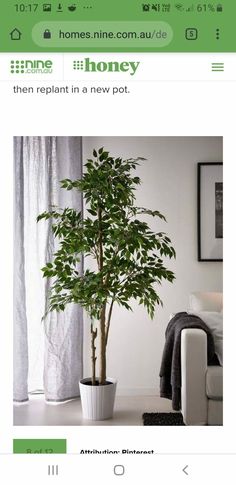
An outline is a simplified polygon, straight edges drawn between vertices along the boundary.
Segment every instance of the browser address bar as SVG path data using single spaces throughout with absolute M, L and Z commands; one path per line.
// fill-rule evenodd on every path
M 171 27 L 168 23 L 160 21 L 153 22 L 127 21 L 122 21 L 118 22 L 112 21 L 50 21 L 36 23 L 32 30 L 32 36 L 34 43 L 41 47 L 62 47 L 93 48 L 132 48 L 165 47 L 171 43 L 173 36 L 173 31 Z

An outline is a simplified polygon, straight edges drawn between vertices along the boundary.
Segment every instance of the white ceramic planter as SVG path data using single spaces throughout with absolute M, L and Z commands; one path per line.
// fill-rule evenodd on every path
M 113 414 L 114 404 L 116 389 L 117 381 L 113 379 L 108 377 L 107 380 L 111 384 L 95 386 L 85 384 L 91 380 L 91 378 L 82 379 L 79 383 L 83 415 L 84 419 L 95 420 L 103 420 L 107 419 L 112 418 Z

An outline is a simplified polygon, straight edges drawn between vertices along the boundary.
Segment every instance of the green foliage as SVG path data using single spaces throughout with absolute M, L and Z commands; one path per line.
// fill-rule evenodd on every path
M 164 266 L 163 257 L 175 258 L 175 251 L 168 236 L 163 232 L 152 232 L 147 223 L 139 220 L 137 216 L 148 215 L 165 221 L 165 217 L 159 212 L 135 206 L 135 191 L 140 182 L 140 178 L 132 175 L 138 164 L 146 159 L 141 158 L 122 160 L 124 159 L 111 157 L 108 152 L 101 148 L 93 151 L 93 158 L 88 160 L 85 165 L 86 171 L 81 180 L 74 180 L 66 179 L 61 181 L 61 187 L 67 190 L 76 189 L 83 193 L 88 215 L 84 219 L 79 211 L 69 208 L 52 210 L 39 215 L 37 220 L 52 218 L 52 231 L 59 241 L 59 249 L 54 255 L 52 262 L 47 263 L 42 269 L 44 277 L 53 278 L 49 302 L 49 310 L 63 311 L 68 303 L 74 302 L 79 304 L 85 309 L 92 319 L 99 319 L 103 305 L 113 301 L 131 311 L 130 300 L 135 299 L 146 308 L 149 315 L 153 318 L 156 305 L 163 304 L 155 288 L 155 284 L 161 284 L 163 280 L 173 281 L 175 275 Z M 97 263 L 97 271 L 86 270 L 82 276 L 79 272 L 78 265 L 82 255 L 93 257 Z

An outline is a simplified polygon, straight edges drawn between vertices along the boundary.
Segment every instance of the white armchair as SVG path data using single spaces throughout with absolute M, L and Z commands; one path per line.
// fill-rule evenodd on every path
M 198 329 L 184 329 L 181 334 L 181 403 L 183 418 L 186 425 L 223 425 L 223 367 L 216 365 L 208 366 L 207 361 L 207 337 L 205 331 Z M 222 293 L 199 293 L 193 293 L 190 297 L 190 311 L 196 312 L 203 311 L 222 311 L 223 299 Z

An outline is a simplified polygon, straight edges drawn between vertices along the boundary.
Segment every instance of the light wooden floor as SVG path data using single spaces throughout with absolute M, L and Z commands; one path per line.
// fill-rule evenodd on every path
M 91 425 L 96 426 L 142 426 L 142 414 L 145 412 L 172 412 L 171 401 L 155 396 L 117 396 L 116 398 L 114 415 L 113 419 L 102 421 L 91 421 L 83 420 L 82 416 L 80 399 L 61 404 L 47 404 L 42 398 L 32 399 L 27 403 L 19 405 L 14 405 L 14 425 L 23 426 L 87 426 Z

